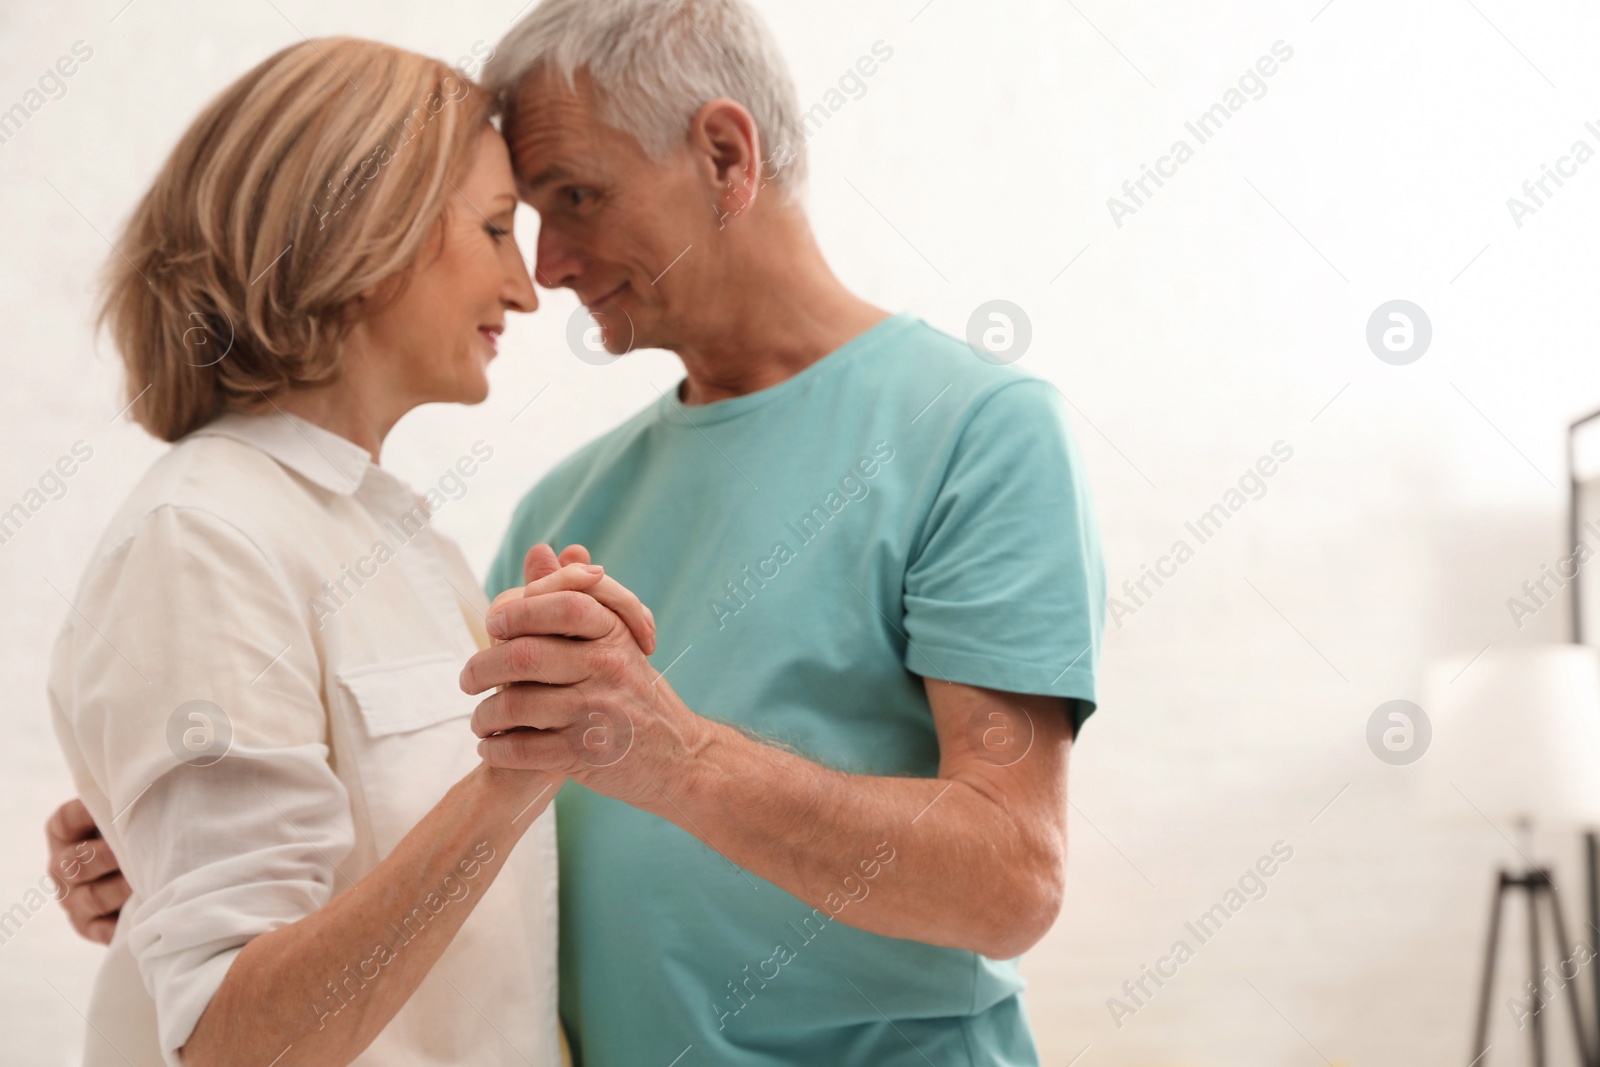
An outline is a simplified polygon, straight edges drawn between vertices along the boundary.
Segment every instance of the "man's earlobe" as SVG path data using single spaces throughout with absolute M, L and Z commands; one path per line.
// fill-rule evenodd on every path
M 754 201 L 759 187 L 759 183 L 747 189 L 737 180 L 731 178 L 725 181 L 723 194 L 719 199 L 717 212 L 720 230 L 726 228 L 728 221 L 741 215 Z

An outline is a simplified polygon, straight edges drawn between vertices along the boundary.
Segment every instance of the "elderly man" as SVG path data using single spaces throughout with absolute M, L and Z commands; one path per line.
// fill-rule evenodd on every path
M 541 214 L 536 275 L 545 286 L 572 288 L 602 327 L 606 349 L 667 348 L 683 359 L 687 377 L 645 410 L 568 458 L 521 501 L 487 583 L 493 596 L 549 569 L 547 544 L 568 545 L 563 561 L 596 559 L 655 610 L 661 648 L 647 661 L 600 604 L 563 588 L 563 570 L 497 602 L 488 627 L 502 642 L 468 662 L 462 687 L 487 695 L 473 721 L 488 763 L 565 771 L 572 779 L 559 795 L 561 1012 L 583 1067 L 749 1062 L 840 1065 L 1037 1063 L 1015 959 L 1048 932 L 1063 901 L 1068 751 L 1094 702 L 1105 583 L 1091 503 L 1056 391 L 905 315 L 890 315 L 849 292 L 827 267 L 802 210 L 806 132 L 790 78 L 765 26 L 743 0 L 546 0 L 506 35 L 484 74 L 506 102 L 504 124 L 524 198 Z

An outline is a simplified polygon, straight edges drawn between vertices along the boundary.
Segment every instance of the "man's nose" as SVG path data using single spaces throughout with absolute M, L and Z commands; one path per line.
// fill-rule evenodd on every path
M 548 227 L 541 227 L 536 250 L 536 276 L 540 284 L 548 288 L 574 288 L 582 270 L 582 257 L 574 244 Z

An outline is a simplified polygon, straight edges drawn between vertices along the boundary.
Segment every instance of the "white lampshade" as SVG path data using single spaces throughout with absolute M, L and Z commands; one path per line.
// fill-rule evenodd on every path
M 1489 650 L 1473 661 L 1469 654 L 1437 662 L 1430 669 L 1424 708 L 1432 723 L 1432 744 L 1419 765 L 1427 783 L 1427 804 L 1430 814 L 1456 821 L 1482 822 L 1484 816 L 1505 830 L 1524 818 L 1542 825 L 1600 825 L 1600 654 L 1592 647 L 1576 645 L 1538 645 Z

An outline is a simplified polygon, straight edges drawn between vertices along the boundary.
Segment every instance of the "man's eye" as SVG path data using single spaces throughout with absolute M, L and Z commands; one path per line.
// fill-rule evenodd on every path
M 509 235 L 511 231 L 492 223 L 486 223 L 486 231 L 497 241 Z
M 590 191 L 584 188 L 574 187 L 569 187 L 565 192 L 570 205 L 574 207 L 580 207 L 590 199 Z

